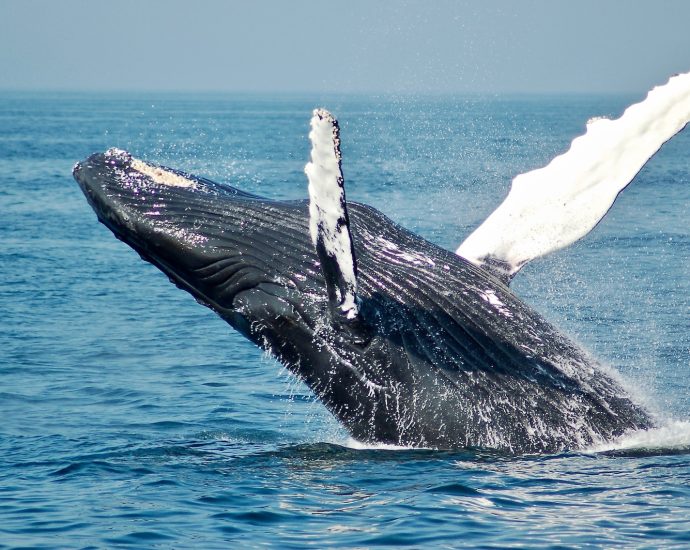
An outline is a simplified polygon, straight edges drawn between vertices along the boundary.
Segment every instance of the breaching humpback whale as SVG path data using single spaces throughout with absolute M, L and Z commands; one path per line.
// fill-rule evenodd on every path
M 309 201 L 278 201 L 256 196 L 204 178 L 139 160 L 118 148 L 95 154 L 74 166 L 74 175 L 101 222 L 123 241 L 257 345 L 271 353 L 307 384 L 357 441 L 429 448 L 490 448 L 512 453 L 543 453 L 583 447 L 619 436 L 628 430 L 653 427 L 655 419 L 629 395 L 617 378 L 521 301 L 507 286 L 517 271 L 529 261 L 571 243 L 588 233 L 603 217 L 619 193 L 663 143 L 682 129 L 690 119 L 690 72 L 652 90 L 644 101 L 628 108 L 619 119 L 590 121 L 585 135 L 574 140 L 570 149 L 543 168 L 517 177 L 504 203 L 453 254 L 402 228 L 374 208 L 345 200 L 338 122 L 325 110 L 315 110 L 311 122 L 311 159 L 305 169 L 309 183 Z

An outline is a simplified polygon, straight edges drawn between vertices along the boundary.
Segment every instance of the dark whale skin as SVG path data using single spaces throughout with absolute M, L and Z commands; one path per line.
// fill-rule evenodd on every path
M 137 170 L 127 152 L 97 153 L 75 166 L 73 174 L 101 222 L 145 259 L 160 268 L 175 284 L 212 309 L 247 338 L 269 352 L 305 382 L 357 441 L 439 449 L 488 448 L 512 454 L 547 453 L 579 449 L 620 436 L 626 431 L 654 426 L 651 415 L 634 401 L 614 375 L 568 339 L 488 272 L 400 227 L 376 209 L 357 203 L 347 203 L 357 264 L 361 318 L 353 322 L 334 318 L 329 309 L 325 282 L 309 233 L 308 201 L 275 201 L 245 193 L 232 187 L 170 169 L 165 172 L 188 180 L 189 186 L 169 185 Z

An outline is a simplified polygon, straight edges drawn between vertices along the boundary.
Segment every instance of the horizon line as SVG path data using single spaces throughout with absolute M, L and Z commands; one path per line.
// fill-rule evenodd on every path
M 314 90 L 216 89 L 180 89 L 162 88 L 158 89 L 136 88 L 64 88 L 0 87 L 0 93 L 24 94 L 125 94 L 129 95 L 144 94 L 179 95 L 227 95 L 290 96 L 302 96 L 306 97 L 319 95 L 354 96 L 377 96 L 386 97 L 391 96 L 416 97 L 469 96 L 490 96 L 494 97 L 507 96 L 549 96 L 554 95 L 607 96 L 645 93 L 649 90 L 631 89 L 605 90 L 584 90 L 562 89 L 528 90 L 521 89 L 487 90 Z

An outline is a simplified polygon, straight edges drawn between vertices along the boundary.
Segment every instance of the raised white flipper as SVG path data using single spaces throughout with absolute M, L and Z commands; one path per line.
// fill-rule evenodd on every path
M 590 232 L 606 214 L 619 194 L 663 144 L 684 128 L 690 120 L 690 72 L 671 77 L 667 83 L 650 91 L 645 100 L 631 106 L 616 120 L 601 118 L 588 121 L 586 133 L 574 140 L 567 152 L 555 158 L 545 167 L 516 176 L 506 200 L 455 250 L 457 254 L 493 272 L 507 282 L 529 261 L 572 244 Z
M 339 128 L 337 121 L 329 112 L 323 109 L 315 109 L 311 121 L 311 131 L 309 135 L 312 144 L 311 160 L 304 168 L 309 181 L 310 209 L 310 229 L 312 241 L 316 248 L 326 282 L 332 309 L 339 312 L 347 319 L 355 319 L 358 314 L 357 291 L 357 268 L 349 225 L 341 164 Z

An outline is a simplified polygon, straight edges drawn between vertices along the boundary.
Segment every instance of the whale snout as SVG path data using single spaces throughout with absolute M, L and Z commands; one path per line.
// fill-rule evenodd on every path
M 160 238 L 174 236 L 180 240 L 191 236 L 193 232 L 184 230 L 184 218 L 174 219 L 175 205 L 190 199 L 190 195 L 186 197 L 178 191 L 189 191 L 201 185 L 181 173 L 146 163 L 133 157 L 126 151 L 114 148 L 103 153 L 97 153 L 76 164 L 73 169 L 73 175 L 101 222 L 110 228 L 117 236 L 125 240 L 141 236 L 150 241 L 155 234 Z M 165 217 L 165 210 L 170 210 L 170 215 L 166 223 L 160 223 Z M 177 231 L 172 230 L 177 226 Z
M 120 199 L 123 178 L 119 176 L 119 172 L 124 173 L 127 161 L 123 158 L 116 161 L 110 159 L 108 154 L 95 154 L 83 161 L 76 163 L 72 171 L 74 177 L 99 219 L 103 223 L 119 236 L 122 229 L 127 229 L 133 233 L 136 229 Z
M 276 284 L 283 287 L 294 287 L 304 280 L 304 271 L 314 264 L 314 253 L 308 240 L 306 203 L 298 202 L 291 205 L 280 204 L 245 193 L 234 188 L 143 161 L 120 149 L 110 149 L 105 152 L 92 155 L 74 166 L 73 174 L 100 221 L 120 239 L 132 247 L 146 260 L 159 267 L 177 284 L 223 315 L 240 307 L 235 301 L 238 294 L 264 284 Z

